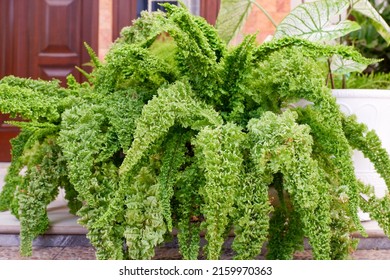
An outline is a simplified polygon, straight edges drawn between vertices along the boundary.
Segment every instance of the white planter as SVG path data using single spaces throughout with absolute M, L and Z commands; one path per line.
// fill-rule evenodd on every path
M 347 114 L 355 114 L 359 122 L 365 123 L 369 129 L 375 130 L 382 142 L 383 147 L 390 153 L 390 90 L 350 89 L 344 89 L 342 90 L 333 90 L 334 95 L 343 112 Z M 362 153 L 358 151 L 354 151 L 353 157 L 356 176 L 365 183 L 372 185 L 375 189 L 375 193 L 377 197 L 384 197 L 387 187 L 384 181 L 376 172 L 372 163 L 364 157 Z M 368 219 L 368 215 L 361 215 L 361 219 L 364 220 Z
M 340 89 L 336 90 L 333 90 L 333 94 L 336 98 L 337 102 L 340 106 L 341 110 L 348 115 L 355 114 L 359 122 L 365 123 L 369 129 L 375 130 L 382 142 L 382 146 L 390 153 L 390 90 L 360 89 Z M 377 197 L 384 197 L 387 187 L 384 181 L 376 171 L 372 163 L 367 159 L 363 155 L 360 151 L 354 151 L 353 160 L 356 175 L 361 181 L 374 187 L 375 193 Z M 302 100 L 292 105 L 293 106 L 306 106 L 311 103 L 303 100 Z M 369 215 L 361 212 L 359 215 L 362 221 L 366 220 L 370 220 Z

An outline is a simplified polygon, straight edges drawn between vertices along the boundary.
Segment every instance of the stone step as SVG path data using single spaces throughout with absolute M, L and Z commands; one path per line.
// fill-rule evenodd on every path
M 90 246 L 89 240 L 86 237 L 87 230 L 77 223 L 78 217 L 69 213 L 66 201 L 64 199 L 64 194 L 60 193 L 57 199 L 48 205 L 48 215 L 50 222 L 50 227 L 44 235 L 40 236 L 34 240 L 34 246 L 61 247 L 86 246 Z M 0 246 L 19 246 L 20 222 L 8 211 L 0 212 Z M 0 191 L 4 183 L 4 179 L 9 163 L 0 162 Z
M 78 217 L 68 212 L 68 208 L 64 199 L 60 198 L 51 203 L 48 207 L 48 215 L 50 222 L 50 227 L 46 233 L 46 234 L 53 235 L 69 234 L 70 235 L 84 235 L 88 232 L 86 229 L 77 223 Z M 20 222 L 8 211 L 0 212 L 0 234 L 20 234 Z

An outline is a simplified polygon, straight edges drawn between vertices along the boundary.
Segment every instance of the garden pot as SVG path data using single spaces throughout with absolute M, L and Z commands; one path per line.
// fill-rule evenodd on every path
M 375 130 L 382 142 L 383 147 L 390 153 L 390 131 L 389 127 L 390 119 L 390 90 L 362 89 L 340 89 L 332 91 L 337 100 L 337 102 L 340 106 L 342 111 L 348 115 L 355 114 L 359 122 L 365 123 L 369 129 Z M 376 197 L 384 197 L 387 187 L 383 179 L 379 176 L 371 162 L 363 156 L 363 154 L 359 151 L 354 151 L 353 158 L 356 176 L 363 182 L 374 186 Z M 365 220 L 369 219 L 368 214 L 361 214 L 361 219 Z

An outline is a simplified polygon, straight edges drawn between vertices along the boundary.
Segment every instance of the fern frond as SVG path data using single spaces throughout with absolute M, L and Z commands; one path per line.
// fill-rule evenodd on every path
M 91 61 L 94 67 L 96 68 L 100 68 L 102 65 L 102 64 L 99 59 L 97 55 L 93 49 L 87 44 L 89 43 L 84 42 L 84 46 L 86 49 L 91 59 Z
M 206 182 L 204 186 L 200 188 L 199 192 L 204 201 L 202 210 L 205 220 L 202 225 L 206 230 L 206 236 L 207 242 L 206 253 L 208 259 L 218 259 L 221 253 L 222 246 L 224 241 L 224 233 L 230 229 L 226 228 L 231 224 L 231 218 L 233 207 L 236 197 L 240 195 L 241 184 L 241 176 L 243 160 L 240 149 L 241 144 L 245 138 L 241 128 L 233 124 L 229 123 L 221 127 L 218 127 L 214 129 L 206 127 L 199 132 L 194 143 L 196 150 L 196 155 L 199 159 L 199 164 L 204 171 Z
M 299 219 L 303 226 L 303 231 L 310 241 L 316 258 L 323 259 L 330 259 L 330 221 L 329 202 L 322 198 L 322 192 L 326 193 L 327 189 L 324 189 L 324 182 L 317 164 L 311 157 L 313 140 L 309 133 L 310 129 L 305 125 L 299 125 L 294 122 L 298 116 L 294 113 L 288 110 L 280 115 L 276 115 L 270 112 L 265 113 L 261 119 L 254 119 L 250 120 L 248 127 L 253 147 L 251 153 L 254 158 L 254 163 L 259 172 L 268 170 L 274 174 L 280 172 L 283 176 L 283 185 L 284 189 L 289 195 L 294 209 L 299 216 Z M 290 251 L 290 258 L 292 255 L 293 251 Z

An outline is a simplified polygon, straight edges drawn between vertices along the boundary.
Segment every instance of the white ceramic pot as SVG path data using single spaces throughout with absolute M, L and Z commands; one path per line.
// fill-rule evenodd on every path
M 360 89 L 344 89 L 340 90 L 333 90 L 334 95 L 343 112 L 349 115 L 354 113 L 357 117 L 358 121 L 366 124 L 369 129 L 375 130 L 382 142 L 383 147 L 390 153 L 390 90 Z M 382 198 L 385 194 L 387 187 L 383 179 L 379 176 L 371 162 L 363 156 L 363 154 L 359 151 L 354 151 L 353 158 L 356 176 L 364 182 L 375 187 L 375 195 Z M 369 219 L 368 214 L 361 214 L 361 219 L 365 220 Z
M 368 128 L 376 131 L 382 142 L 383 147 L 390 153 L 390 90 L 346 89 L 348 90 L 333 90 L 334 95 L 343 112 L 349 115 L 354 113 L 357 117 L 358 121 L 366 124 Z M 387 188 L 384 181 L 376 172 L 371 162 L 363 156 L 362 152 L 355 151 L 353 156 L 356 173 L 358 177 L 364 182 L 373 185 L 375 188 L 375 192 L 378 197 L 383 197 Z
M 333 94 L 336 98 L 337 102 L 340 106 L 342 111 L 348 115 L 355 114 L 359 122 L 365 123 L 369 129 L 374 129 L 382 142 L 382 146 L 390 153 L 390 90 L 362 89 L 339 89 L 333 90 Z M 376 171 L 372 163 L 367 159 L 363 155 L 360 151 L 354 151 L 353 160 L 356 175 L 361 181 L 374 187 L 376 196 L 379 197 L 383 197 L 387 188 L 386 184 Z M 311 103 L 303 100 L 302 100 L 292 105 L 293 106 L 306 106 Z M 368 214 L 362 212 L 359 214 L 362 221 L 370 219 Z

